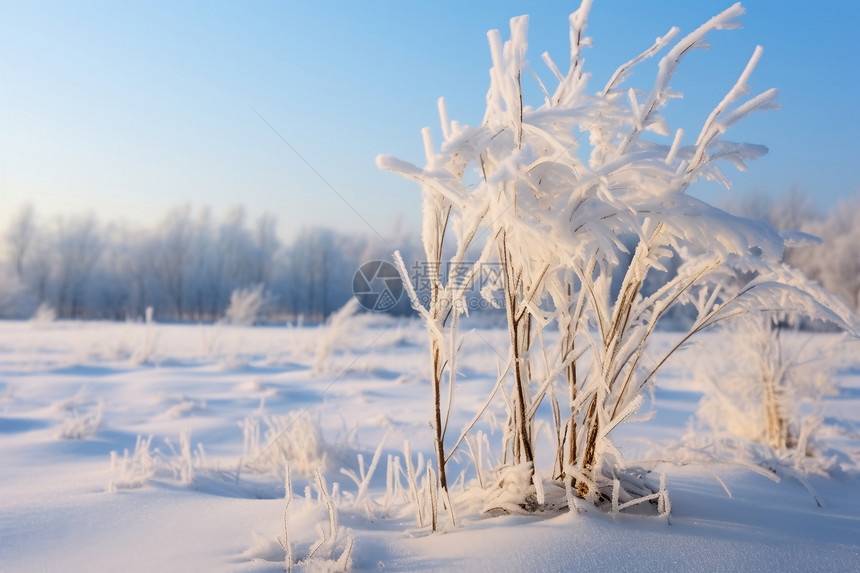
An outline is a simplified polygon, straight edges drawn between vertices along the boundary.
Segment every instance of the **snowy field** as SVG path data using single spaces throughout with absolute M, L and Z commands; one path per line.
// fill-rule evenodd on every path
M 594 506 L 530 516 L 486 516 L 457 494 L 478 476 L 465 474 L 453 486 L 458 524 L 451 528 L 447 512 L 439 513 L 444 533 L 430 534 L 428 525 L 419 526 L 413 496 L 404 450 L 408 440 L 413 465 L 433 456 L 426 334 L 418 322 L 363 318 L 335 332 L 322 327 L 257 327 L 59 322 L 48 324 L 0 321 L 0 571 L 283 571 L 285 514 L 292 561 L 305 561 L 308 569 L 324 570 L 350 549 L 353 570 L 640 571 L 859 571 L 860 559 L 860 357 L 846 347 L 838 373 L 839 393 L 822 398 L 822 448 L 836 457 L 830 477 L 809 477 L 822 505 L 795 479 L 776 481 L 742 467 L 656 464 L 654 476 L 665 473 L 672 509 L 669 519 L 646 515 L 612 515 Z M 652 420 L 618 427 L 615 439 L 628 462 L 652 458 L 684 435 L 701 395 L 691 380 L 696 361 L 684 352 L 661 372 L 656 391 L 643 409 L 657 411 Z M 506 351 L 507 330 L 482 328 L 467 334 L 459 365 L 460 379 L 451 420 L 457 434 L 485 401 Z M 475 427 L 489 436 L 480 454 L 487 481 L 498 461 L 503 404 L 497 399 Z M 285 504 L 283 457 L 291 461 L 292 502 Z M 470 451 L 462 447 L 452 463 L 451 479 L 459 474 Z M 807 335 L 813 344 L 832 345 L 833 335 Z M 539 439 L 550 440 L 547 426 L 538 424 Z M 672 334 L 661 333 L 655 342 L 665 345 Z M 380 445 L 378 465 L 371 473 L 372 458 Z M 328 500 L 338 521 L 332 528 Z M 418 481 L 427 475 L 419 464 Z

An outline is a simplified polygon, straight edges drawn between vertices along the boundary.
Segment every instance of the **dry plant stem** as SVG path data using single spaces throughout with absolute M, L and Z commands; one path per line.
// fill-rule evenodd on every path
M 769 445 L 775 449 L 779 449 L 784 446 L 783 434 L 784 424 L 784 420 L 780 414 L 780 410 L 777 393 L 777 382 L 774 377 L 774 373 L 770 367 L 769 361 L 766 358 L 761 366 L 760 380 L 763 386 L 763 394 L 767 434 L 766 438 Z M 767 352 L 766 344 L 762 350 Z
M 578 384 L 576 356 L 576 338 L 581 322 L 584 305 L 585 290 L 581 289 L 574 299 L 574 286 L 571 278 L 566 278 L 563 282 L 565 301 L 559 318 L 567 326 L 561 340 L 561 350 L 560 355 L 563 361 L 569 361 L 565 369 L 565 377 L 568 388 L 568 396 L 570 413 L 565 432 L 567 443 L 565 448 L 565 440 L 561 441 L 560 448 L 557 456 L 559 460 L 559 476 L 564 478 L 565 458 L 565 453 L 568 466 L 575 466 L 577 455 L 577 423 L 576 418 L 579 408 L 576 403 L 578 396 Z M 595 262 L 593 258 L 590 264 L 589 274 L 593 274 Z M 575 479 L 571 478 L 570 483 L 571 487 L 575 487 Z
M 434 416 L 435 448 L 439 473 L 440 487 L 447 493 L 447 475 L 445 467 L 445 454 L 441 407 L 441 382 L 443 365 L 441 364 L 439 344 L 437 340 L 434 339 L 431 345 L 432 359 L 432 364 L 434 375 L 433 384 Z
M 284 534 L 282 546 L 285 551 L 285 572 L 291 573 L 293 562 L 293 554 L 292 547 L 289 536 L 288 523 L 288 510 L 293 497 L 291 475 L 289 463 L 285 458 L 285 494 L 284 523 Z
M 568 420 L 565 434 L 567 438 L 567 463 L 571 465 L 575 464 L 577 452 L 576 445 L 576 438 L 577 428 L 576 417 L 577 409 L 575 406 L 577 395 L 577 379 L 576 364 L 573 360 L 565 369 L 566 379 L 568 385 L 569 393 L 570 415 Z M 560 476 L 563 475 L 564 466 L 564 440 L 562 440 L 559 458 L 560 472 Z M 571 337 L 565 340 L 566 350 L 572 355 L 574 351 L 574 339 Z
M 432 467 L 429 463 L 427 469 L 427 484 L 429 495 L 431 518 L 431 530 L 435 532 L 438 530 L 437 518 L 438 514 L 438 504 L 436 486 L 436 481 Z
M 529 420 L 526 413 L 526 391 L 529 381 L 527 358 L 527 352 L 528 346 L 527 331 L 530 315 L 526 315 L 514 323 L 512 331 L 513 338 L 512 342 L 515 354 L 515 416 L 514 420 L 517 438 L 516 443 L 515 458 L 517 462 L 533 462 L 534 458 Z
M 776 450 L 788 449 L 795 446 L 796 442 L 792 437 L 783 402 L 785 389 L 785 370 L 779 338 L 780 328 L 768 325 L 764 337 L 761 342 L 759 351 L 762 358 L 760 365 L 760 378 L 763 388 L 763 397 L 766 427 L 766 439 L 768 444 Z
M 529 382 L 529 372 L 527 362 L 529 340 L 530 316 L 527 312 L 524 314 L 520 312 L 522 281 L 522 270 L 514 267 L 514 256 L 507 247 L 505 231 L 501 231 L 499 238 L 500 257 L 504 262 L 504 288 L 506 303 L 507 321 L 511 343 L 515 383 L 512 410 L 513 437 L 512 454 L 514 463 L 530 462 L 534 461 L 530 427 L 526 412 L 526 389 Z
M 588 428 L 587 437 L 580 466 L 582 473 L 586 475 L 590 475 L 594 463 L 596 450 L 597 438 L 599 434 L 599 419 L 596 411 L 597 405 L 597 395 L 594 395 L 591 400 L 586 417 L 583 425 Z M 587 484 L 583 482 L 578 485 L 577 490 L 580 496 L 585 498 L 589 491 Z
M 420 493 L 418 487 L 418 482 L 414 465 L 411 456 L 411 452 L 408 440 L 404 444 L 404 456 L 406 464 L 407 478 L 408 483 L 415 505 L 417 522 L 419 527 L 423 527 L 424 525 L 423 513 L 421 507 Z
M 577 403 L 579 388 L 579 381 L 577 371 L 576 339 L 579 328 L 583 327 L 582 319 L 586 290 L 581 288 L 575 297 L 573 278 L 568 276 L 560 279 L 561 296 L 557 303 L 559 307 L 559 322 L 563 329 L 560 344 L 560 359 L 565 364 L 564 373 L 568 391 L 569 416 L 566 422 L 563 436 L 559 443 L 557 454 L 557 467 L 556 478 L 561 479 L 566 477 L 565 467 L 575 466 L 577 458 L 577 415 L 581 408 Z M 586 274 L 592 275 L 596 263 L 595 259 L 591 259 Z M 575 488 L 576 479 L 570 476 L 570 487 Z
M 442 314 L 447 311 L 441 307 L 443 287 L 441 283 L 440 275 L 442 262 L 442 252 L 451 212 L 451 205 L 437 207 L 435 215 L 435 235 L 429 245 L 425 236 L 425 244 L 427 259 L 430 266 L 431 297 L 429 310 L 430 314 L 430 319 L 436 326 L 442 326 L 445 320 Z M 443 342 L 440 333 L 430 333 L 430 347 L 432 375 L 432 386 L 434 409 L 434 442 L 436 454 L 441 488 L 447 493 L 447 474 L 445 466 L 445 456 L 441 399 L 441 385 L 445 366 L 441 346 Z M 452 309 L 446 309 L 449 314 Z

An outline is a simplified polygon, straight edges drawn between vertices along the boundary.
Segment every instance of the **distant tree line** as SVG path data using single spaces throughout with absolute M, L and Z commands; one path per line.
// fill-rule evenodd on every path
M 187 205 L 171 209 L 154 228 L 137 229 L 114 223 L 102 224 L 92 214 L 41 220 L 31 205 L 24 205 L 16 212 L 2 235 L 3 258 L 0 262 L 0 318 L 28 318 L 41 303 L 51 306 L 59 318 L 124 320 L 142 318 L 150 306 L 157 320 L 213 321 L 223 317 L 234 291 L 261 286 L 268 302 L 264 315 L 272 320 L 322 320 L 350 300 L 354 273 L 363 263 L 372 260 L 391 260 L 391 253 L 399 248 L 408 264 L 417 254 L 417 236 L 394 237 L 386 242 L 371 234 L 351 234 L 320 227 L 304 229 L 288 245 L 280 241 L 276 218 L 267 214 L 250 221 L 242 207 L 229 210 L 222 218 L 215 218 L 207 207 L 194 211 Z M 842 202 L 826 213 L 818 211 L 806 195 L 795 192 L 779 198 L 753 194 L 723 206 L 732 213 L 766 221 L 778 230 L 797 230 L 821 238 L 823 242 L 788 248 L 785 260 L 860 310 L 860 200 Z M 406 296 L 390 312 L 412 314 Z
M 51 306 L 59 318 L 124 320 L 142 318 L 150 306 L 157 320 L 211 321 L 222 318 L 234 291 L 262 285 L 268 303 L 265 315 L 274 320 L 299 318 L 319 321 L 342 306 L 352 295 L 352 277 L 360 265 L 368 260 L 389 259 L 394 248 L 408 249 L 408 245 L 383 242 L 368 235 L 353 235 L 326 228 L 311 228 L 301 231 L 289 245 L 279 239 L 276 219 L 269 214 L 250 221 L 242 208 L 234 208 L 217 220 L 207 207 L 193 213 L 189 205 L 174 208 L 152 229 L 135 229 L 117 224 L 101 224 L 92 214 L 41 221 L 30 204 L 20 208 L 4 231 L 3 246 L 5 253 L 0 281 L 0 317 L 28 318 L 41 303 Z M 404 311 L 409 307 L 402 305 L 393 310 Z

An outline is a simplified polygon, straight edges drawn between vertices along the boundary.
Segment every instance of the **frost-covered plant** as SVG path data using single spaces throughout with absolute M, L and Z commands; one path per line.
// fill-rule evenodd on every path
M 351 570 L 354 539 L 338 522 L 338 508 L 339 488 L 337 483 L 333 484 L 330 490 L 321 471 L 317 469 L 314 475 L 315 479 L 312 486 L 308 486 L 305 491 L 306 502 L 313 503 L 312 491 L 315 487 L 317 493 L 316 504 L 324 506 L 328 524 L 317 523 L 318 539 L 308 548 L 304 559 L 297 559 L 297 555 L 306 553 L 299 551 L 290 533 L 290 507 L 293 501 L 293 490 L 289 465 L 287 463 L 285 482 L 285 501 L 283 535 L 278 537 L 278 543 L 284 551 L 284 571 L 342 572 Z M 259 558 L 268 552 L 268 544 L 264 541 L 245 552 L 244 557 Z
M 52 402 L 51 408 L 66 413 L 62 428 L 58 434 L 58 438 L 69 439 L 85 439 L 96 433 L 101 425 L 103 405 L 101 400 L 94 400 L 87 396 L 89 389 L 83 385 L 74 395 L 69 398 Z
M 165 459 L 173 474 L 174 478 L 184 485 L 196 485 L 196 479 L 197 469 L 206 466 L 206 458 L 202 444 L 198 443 L 196 449 L 192 449 L 191 440 L 191 432 L 188 428 L 180 432 L 178 450 L 168 438 L 165 438 L 165 442 L 173 456 Z
M 137 436 L 134 452 L 125 449 L 121 457 L 115 450 L 110 453 L 110 465 L 113 476 L 106 489 L 109 492 L 115 492 L 120 489 L 132 489 L 141 488 L 160 473 L 166 473 L 166 477 L 171 476 L 184 485 L 195 485 L 198 472 L 208 467 L 202 444 L 198 443 L 196 449 L 192 449 L 190 429 L 180 432 L 178 451 L 169 439 L 165 438 L 164 442 L 170 451 L 170 456 L 152 447 L 152 436 L 144 437 L 140 435 Z
M 345 541 L 343 538 L 345 534 L 338 524 L 338 513 L 333 497 L 338 491 L 336 483 L 332 487 L 332 492 L 328 491 L 327 482 L 318 468 L 316 472 L 318 497 L 326 506 L 328 517 L 328 528 L 318 526 L 319 538 L 311 547 L 307 558 L 302 564 L 313 565 L 314 570 L 329 571 L 347 571 L 351 569 L 351 554 L 354 543 L 353 537 L 346 535 Z M 336 552 L 340 549 L 340 555 L 336 557 Z
M 97 432 L 101 424 L 102 416 L 102 408 L 100 403 L 98 406 L 82 414 L 75 410 L 65 419 L 59 437 L 65 439 L 85 439 L 91 436 Z
M 362 454 L 358 454 L 357 458 L 358 462 L 358 473 L 344 468 L 339 469 L 341 473 L 351 478 L 357 487 L 357 491 L 351 502 L 356 507 L 366 506 L 369 519 L 373 519 L 368 496 L 368 489 L 381 457 L 383 447 L 385 442 L 385 438 L 383 438 L 373 455 L 369 467 L 365 466 L 364 458 Z
M 106 489 L 109 492 L 115 492 L 119 489 L 130 489 L 143 487 L 155 474 L 160 464 L 158 450 L 150 451 L 152 436 L 144 438 L 138 434 L 134 450 L 131 454 L 126 448 L 121 458 L 116 451 L 111 451 L 110 462 L 110 467 L 114 477 L 110 481 Z
M 259 284 L 255 286 L 235 289 L 230 296 L 230 302 L 228 307 L 225 312 L 224 319 L 227 323 L 242 326 L 251 326 L 260 321 L 266 308 L 270 301 L 270 297 L 264 290 L 265 285 Z
M 338 463 L 343 454 L 341 446 L 330 444 L 325 441 L 318 423 L 314 422 L 307 412 L 286 416 L 252 416 L 247 418 L 240 424 L 244 437 L 243 468 L 260 473 L 278 474 L 282 471 L 284 460 L 288 460 L 292 470 L 303 477 L 311 477 L 318 468 L 327 469 Z M 260 429 L 261 418 L 266 427 L 265 434 L 261 440 Z
M 279 537 L 278 541 L 285 553 L 285 570 L 290 573 L 293 563 L 293 551 L 289 533 L 289 507 L 292 501 L 293 496 L 292 485 L 292 479 L 289 464 L 287 461 L 285 464 L 285 489 L 284 500 L 285 504 L 284 511 L 284 529 L 283 536 Z
M 745 171 L 747 161 L 767 152 L 763 146 L 726 141 L 722 135 L 737 122 L 756 111 L 775 108 L 775 88 L 746 99 L 749 78 L 763 52 L 758 46 L 737 80 L 705 120 L 693 144 L 684 145 L 684 130 L 671 131 L 660 111 L 677 94 L 669 85 L 682 59 L 692 50 L 707 46 L 705 35 L 714 30 L 736 28 L 743 8 L 737 3 L 679 40 L 674 27 L 641 54 L 620 66 L 603 88 L 593 95 L 586 92 L 583 50 L 592 43 L 584 36 L 591 0 L 586 0 L 570 18 L 570 67 L 564 75 L 546 53 L 542 56 L 558 84 L 551 92 L 538 77 L 545 101 L 535 108 L 524 103 L 521 79 L 529 69 L 526 59 L 527 16 L 511 19 L 511 39 L 503 43 L 497 30 L 488 33 L 493 64 L 484 121 L 476 128 L 449 121 L 443 101 L 439 105 L 444 141 L 437 153 L 424 130 L 427 163 L 424 169 L 390 157 L 378 157 L 378 165 L 421 183 L 424 195 L 425 243 L 429 264 L 438 264 L 441 221 L 457 220 L 472 238 L 476 227 L 489 230 L 485 253 L 495 250 L 504 268 L 504 297 L 510 341 L 511 382 L 504 389 L 509 415 L 504 447 L 511 463 L 534 471 L 533 421 L 543 400 L 550 395 L 556 432 L 556 477 L 586 500 L 610 500 L 617 508 L 652 495 L 627 479 L 623 458 L 612 442 L 610 432 L 640 408 L 644 392 L 666 360 L 696 334 L 734 315 L 762 310 L 799 312 L 849 327 L 852 319 L 846 309 L 810 285 L 801 274 L 781 264 L 784 238 L 764 223 L 734 217 L 685 193 L 692 183 L 703 178 L 729 183 L 717 164 L 722 159 Z M 682 305 L 691 310 L 690 326 L 664 354 L 651 360 L 645 354 L 649 338 L 663 318 Z M 426 322 L 430 334 L 438 455 L 441 446 L 438 355 L 446 340 L 438 317 L 413 298 L 413 305 Z M 562 332 L 560 349 L 542 348 L 546 376 L 533 381 L 534 341 L 542 341 L 542 329 L 554 322 Z M 665 49 L 652 87 L 646 91 L 625 86 L 635 66 Z M 564 409 L 556 396 L 568 397 Z M 554 391 L 562 383 L 565 393 Z
M 311 371 L 312 375 L 321 375 L 338 371 L 336 357 L 339 352 L 346 352 L 357 347 L 363 349 L 367 348 L 367 341 L 356 339 L 355 334 L 358 330 L 374 321 L 375 317 L 372 313 L 362 312 L 358 299 L 352 298 L 345 303 L 338 311 L 330 315 L 325 323 L 319 327 L 319 334 L 314 351 L 314 361 Z M 355 362 L 354 358 L 346 368 L 350 368 Z
M 369 493 L 369 486 L 380 463 L 385 439 L 383 438 L 373 455 L 370 464 L 366 466 L 362 455 L 358 454 L 358 472 L 351 469 L 341 468 L 341 473 L 349 477 L 354 483 L 357 489 L 355 493 L 343 490 L 343 502 L 356 511 L 364 511 L 371 521 L 377 513 L 384 517 L 394 514 L 402 517 L 413 516 L 419 530 L 428 526 L 433 532 L 441 527 L 439 521 L 439 504 L 440 483 L 433 468 L 431 460 L 426 460 L 420 451 L 414 458 L 408 440 L 404 442 L 403 457 L 388 454 L 386 466 L 386 486 L 384 494 L 381 498 L 374 498 Z M 452 511 L 449 507 L 449 512 L 452 516 L 451 523 L 455 524 Z
M 43 327 L 53 323 L 56 319 L 56 311 L 49 303 L 41 303 L 35 311 L 29 321 L 31 324 L 37 327 Z
M 462 209 L 462 201 L 466 191 L 461 180 L 467 163 L 448 162 L 445 155 L 436 153 L 429 128 L 422 130 L 427 163 L 425 170 L 446 183 L 448 187 L 444 189 L 431 184 L 423 186 L 423 214 L 422 239 L 426 260 L 417 280 L 426 281 L 429 292 L 422 298 L 416 290 L 420 285 L 412 285 L 412 278 L 399 253 L 395 253 L 395 260 L 414 309 L 422 316 L 428 331 L 433 409 L 434 448 L 436 453 L 440 485 L 449 507 L 450 503 L 447 480 L 445 438 L 457 371 L 457 355 L 459 347 L 458 326 L 460 315 L 467 312 L 466 295 L 488 257 L 490 251 L 486 247 L 476 260 L 469 260 L 470 249 L 488 209 L 488 204 L 477 205 L 472 210 Z M 380 167 L 409 173 L 414 167 L 388 157 L 379 159 Z M 444 99 L 439 99 L 439 112 L 443 118 L 447 117 Z M 446 404 L 443 408 L 443 389 L 446 379 L 448 391 Z M 443 119 L 443 130 L 448 138 L 447 124 Z M 446 245 L 450 254 L 446 257 Z
M 147 307 L 145 311 L 145 322 L 141 333 L 129 359 L 130 365 L 137 366 L 151 362 L 157 351 L 159 335 L 155 327 L 153 307 Z
M 807 479 L 809 474 L 828 476 L 837 458 L 827 454 L 816 439 L 827 427 L 821 414 L 821 397 L 837 392 L 834 376 L 838 358 L 836 351 L 841 345 L 825 347 L 811 344 L 808 336 L 796 329 L 797 317 L 747 313 L 728 321 L 713 333 L 709 344 L 694 351 L 695 369 L 693 376 L 703 393 L 695 418 L 686 435 L 678 442 L 669 444 L 660 455 L 677 464 L 727 463 L 741 466 L 777 481 L 782 477 L 795 479 L 805 486 L 818 504 L 823 503 Z
M 796 338 L 785 337 L 783 322 L 775 323 L 772 316 L 741 315 L 718 332 L 719 336 L 714 345 L 699 357 L 695 378 L 705 392 L 696 415 L 702 429 L 710 429 L 719 437 L 738 437 L 766 445 L 777 451 L 796 450 L 803 456 L 813 455 L 810 436 L 821 420 L 813 408 L 822 395 L 836 393 L 832 365 L 819 349 L 804 349 Z

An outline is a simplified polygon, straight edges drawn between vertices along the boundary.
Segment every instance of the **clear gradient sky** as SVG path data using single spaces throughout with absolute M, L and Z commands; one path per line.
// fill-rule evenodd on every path
M 418 224 L 420 203 L 417 186 L 375 168 L 374 157 L 381 152 L 420 162 L 423 158 L 419 129 L 427 124 L 437 129 L 436 98 L 446 96 L 451 119 L 474 125 L 482 119 L 490 62 L 485 31 L 498 27 L 506 38 L 509 17 L 530 13 L 529 62 L 546 81 L 548 76 L 539 55 L 547 50 L 564 69 L 569 48 L 567 16 L 579 2 L 308 2 L 43 2 L 0 2 L 0 226 L 20 203 L 32 202 L 43 217 L 92 211 L 102 220 L 124 220 L 130 225 L 149 226 L 177 204 L 210 205 L 217 214 L 233 205 L 245 205 L 251 215 L 274 212 L 286 237 L 305 226 L 330 225 L 349 230 L 367 230 L 357 212 L 381 233 Z M 682 66 L 674 86 L 686 95 L 667 112 L 671 128 L 682 127 L 693 138 L 708 112 L 736 79 L 757 43 L 766 49 L 750 84 L 755 92 L 777 86 L 783 110 L 764 112 L 741 124 L 728 138 L 766 144 L 772 151 L 743 174 L 728 166 L 724 169 L 736 186 L 723 193 L 706 184 L 698 191 L 711 200 L 720 193 L 740 194 L 754 190 L 776 195 L 794 188 L 807 192 L 826 209 L 841 198 L 859 195 L 858 136 L 860 97 L 860 9 L 854 1 L 749 0 L 741 29 L 712 34 L 712 50 L 693 53 Z M 587 32 L 595 44 L 585 55 L 595 92 L 616 66 L 642 51 L 674 24 L 686 33 L 731 4 L 722 0 L 595 0 Z M 343 201 L 263 121 L 262 116 L 347 200 Z M 657 60 L 642 65 L 633 83 L 649 89 Z

